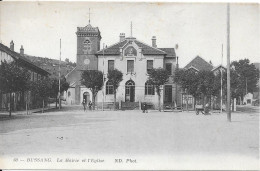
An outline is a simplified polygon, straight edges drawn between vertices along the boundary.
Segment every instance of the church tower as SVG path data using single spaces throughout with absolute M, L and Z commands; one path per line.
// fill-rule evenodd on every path
M 95 55 L 96 52 L 100 50 L 100 42 L 101 38 L 102 38 L 99 30 L 98 27 L 92 27 L 89 21 L 89 24 L 85 27 L 77 27 L 77 33 L 76 31 L 77 39 L 77 70 L 97 70 L 98 68 L 98 61 L 96 56 Z

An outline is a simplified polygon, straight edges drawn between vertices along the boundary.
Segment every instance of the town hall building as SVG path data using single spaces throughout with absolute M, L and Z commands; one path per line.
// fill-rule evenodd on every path
M 120 103 L 133 103 L 140 104 L 140 102 L 146 102 L 152 105 L 153 108 L 158 108 L 158 97 L 153 86 L 147 83 L 148 71 L 153 68 L 164 68 L 171 73 L 168 83 L 161 87 L 161 104 L 176 105 L 180 105 L 181 94 L 179 89 L 173 81 L 173 76 L 178 62 L 177 59 L 174 48 L 158 48 L 156 42 L 156 36 L 152 37 L 151 45 L 142 42 L 132 36 L 126 38 L 124 33 L 120 33 L 119 37 L 119 41 L 114 44 L 103 49 L 100 49 L 101 33 L 98 27 L 93 27 L 89 24 L 84 27 L 78 27 L 76 32 L 77 38 L 77 65 L 71 72 L 66 75 L 66 79 L 70 83 L 70 87 L 66 93 L 65 96 L 67 104 L 73 105 L 74 104 L 81 104 L 84 98 L 88 102 L 93 98 L 90 90 L 81 84 L 81 73 L 85 70 L 99 70 L 103 72 L 105 76 L 105 80 L 103 88 L 97 95 L 96 100 L 96 104 L 99 105 L 103 102 L 106 103 L 113 103 L 113 88 L 108 79 L 106 79 L 108 71 L 115 68 L 119 70 L 123 73 L 123 81 L 121 82 L 117 91 L 116 101 Z

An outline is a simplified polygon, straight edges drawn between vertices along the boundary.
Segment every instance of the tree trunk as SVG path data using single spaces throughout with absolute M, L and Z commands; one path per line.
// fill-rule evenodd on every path
M 92 109 L 95 110 L 95 96 L 94 92 L 92 92 L 93 96 L 92 97 Z
M 232 110 L 234 113 L 234 99 L 231 100 L 232 104 Z
M 0 111 L 2 108 L 2 95 L 3 95 L 1 91 L 0 92 Z
M 43 100 L 43 104 L 42 109 L 42 113 L 44 113 L 44 98 Z
M 203 108 L 205 108 L 205 95 L 204 94 L 202 95 L 203 99 Z
M 213 96 L 211 94 L 210 97 L 211 110 L 213 110 Z
M 161 113 L 161 96 L 159 92 L 158 97 L 158 108 Z
M 57 109 L 57 95 L 55 98 L 55 102 L 56 104 L 55 105 Z
M 12 96 L 10 92 L 9 94 L 9 117 L 11 117 L 11 96 Z
M 186 109 L 188 112 L 188 94 L 186 97 Z
M 114 110 L 116 110 L 116 91 L 114 89 L 114 102 L 113 107 L 114 105 Z
M 194 103 L 193 108 L 196 109 L 196 105 L 197 101 L 195 96 L 194 99 Z
M 61 103 L 61 98 L 59 98 L 59 106 L 60 110 L 62 106 Z
M 26 97 L 25 101 L 26 113 L 28 116 L 28 108 L 27 103 L 28 105 L 28 100 L 27 91 L 25 94 L 25 99 Z

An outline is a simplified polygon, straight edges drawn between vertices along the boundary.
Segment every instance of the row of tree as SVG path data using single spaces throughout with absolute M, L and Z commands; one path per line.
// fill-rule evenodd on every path
M 174 76 L 174 81 L 180 85 L 183 91 L 187 94 L 192 95 L 195 99 L 195 105 L 197 100 L 202 100 L 203 105 L 211 100 L 212 97 L 220 96 L 221 86 L 221 78 L 222 80 L 222 87 L 223 95 L 226 95 L 227 91 L 226 87 L 227 83 L 227 77 L 226 70 L 224 70 L 221 77 L 221 71 L 215 74 L 211 71 L 201 71 L 195 72 L 191 70 L 181 69 L 177 69 Z M 231 63 L 231 98 L 238 98 L 243 100 L 243 97 L 249 92 L 253 93 L 254 91 L 258 91 L 257 83 L 259 79 L 259 70 L 255 68 L 254 64 L 250 64 L 250 62 L 247 58 L 243 60 L 235 61 Z M 104 79 L 102 71 L 87 70 L 82 73 L 81 78 L 81 83 L 91 90 L 93 95 L 93 99 L 92 100 L 95 107 L 95 99 L 97 94 L 102 88 L 104 83 Z M 159 68 L 157 69 L 152 69 L 148 74 L 148 84 L 154 85 L 156 92 L 158 96 L 158 102 L 159 110 L 161 110 L 161 86 L 168 82 L 170 74 L 165 69 Z M 123 75 L 121 71 L 116 69 L 108 71 L 107 79 L 112 83 L 109 85 L 113 85 L 114 91 L 114 107 L 115 109 L 116 97 L 116 93 L 120 83 L 123 79 Z
M 54 98 L 56 99 L 56 108 L 57 106 L 57 98 L 59 93 L 59 81 L 57 78 L 41 77 L 41 79 L 36 80 L 32 81 L 31 79 L 31 75 L 30 73 L 26 68 L 19 66 L 19 64 L 15 62 L 7 63 L 6 61 L 2 62 L 1 61 L 0 70 L 0 90 L 1 94 L 8 94 L 9 96 L 9 115 L 11 116 L 12 103 L 11 101 L 13 92 L 14 93 L 21 93 L 30 92 L 31 96 L 35 97 L 34 98 L 34 103 L 42 101 L 42 107 L 43 109 L 47 102 L 49 98 L 49 97 Z M 61 89 L 60 93 L 67 90 L 69 87 L 69 83 L 67 82 L 66 81 L 65 77 L 62 77 L 61 82 Z M 26 98 L 25 107 L 28 108 L 29 100 L 29 98 Z
M 59 82 L 57 78 L 51 78 L 45 77 L 36 81 L 31 81 L 30 76 L 30 72 L 26 69 L 13 62 L 9 63 L 5 62 L 1 62 L 0 69 L 0 89 L 1 93 L 5 93 L 10 95 L 9 101 L 11 101 L 11 94 L 14 92 L 21 92 L 30 91 L 38 100 L 42 101 L 43 108 L 45 103 L 49 97 L 56 98 L 56 108 L 57 106 L 57 99 L 59 92 Z M 174 81 L 179 84 L 186 93 L 191 95 L 197 99 L 203 99 L 203 102 L 209 99 L 213 96 L 217 96 L 220 94 L 221 86 L 221 77 L 220 72 L 216 75 L 211 71 L 202 71 L 196 72 L 189 70 L 180 69 L 175 72 Z M 259 79 L 259 70 L 255 68 L 255 66 L 247 59 L 232 62 L 231 67 L 231 94 L 233 98 L 239 98 L 243 99 L 244 95 L 249 92 L 254 92 L 257 88 L 257 83 Z M 92 101 L 94 105 L 93 106 L 95 109 L 95 101 L 97 93 L 102 89 L 105 80 L 102 72 L 97 70 L 86 70 L 82 72 L 81 79 L 81 83 L 91 90 L 93 97 Z M 158 98 L 158 102 L 159 110 L 161 110 L 161 86 L 168 82 L 170 74 L 169 72 L 162 68 L 149 70 L 147 82 L 155 87 Z M 123 73 L 115 68 L 114 70 L 109 70 L 107 77 L 114 89 L 114 108 L 115 110 L 116 98 L 116 93 L 120 83 L 123 79 Z M 64 77 L 61 80 L 61 93 L 69 88 L 69 84 Z M 223 83 L 223 94 L 226 94 L 226 73 L 224 70 L 222 79 Z M 11 106 L 8 107 L 11 115 Z M 11 105 L 11 102 L 8 103 Z
M 181 85 L 182 89 L 188 94 L 192 95 L 196 100 L 202 99 L 204 104 L 209 101 L 211 97 L 220 95 L 221 87 L 221 79 L 222 77 L 222 83 L 223 94 L 226 95 L 227 91 L 227 77 L 226 70 L 224 70 L 221 77 L 221 71 L 215 75 L 212 71 L 200 71 L 196 72 L 189 70 L 181 69 L 176 72 L 174 79 L 177 83 Z M 231 85 L 231 96 L 234 100 L 234 98 L 241 99 L 242 102 L 244 97 L 248 92 L 253 93 L 254 91 L 258 91 L 259 87 L 257 87 L 257 83 L 259 79 L 259 71 L 254 65 L 249 63 L 251 62 L 247 59 L 241 60 L 232 62 L 231 67 L 230 73 L 231 79 L 230 81 Z
M 105 80 L 102 72 L 97 70 L 86 70 L 82 72 L 81 79 L 81 83 L 91 90 L 92 94 L 93 109 L 95 109 L 95 101 L 97 93 L 101 90 L 104 85 Z M 158 97 L 158 101 L 159 111 L 161 111 L 161 103 L 160 105 L 161 97 L 161 86 L 168 82 L 168 81 L 170 74 L 168 71 L 162 68 L 157 68 L 159 69 L 153 69 L 149 71 L 148 76 L 149 74 L 148 80 L 149 84 L 153 85 L 155 87 Z M 113 87 L 114 101 L 114 111 L 116 108 L 116 93 L 121 81 L 123 80 L 123 73 L 117 69 L 113 69 L 108 71 L 107 78 L 110 82 Z

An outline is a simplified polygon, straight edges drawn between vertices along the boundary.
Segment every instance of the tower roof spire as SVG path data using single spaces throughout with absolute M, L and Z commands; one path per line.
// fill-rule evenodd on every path
M 89 25 L 90 23 L 90 13 L 91 15 L 90 11 L 90 7 L 89 10 Z

